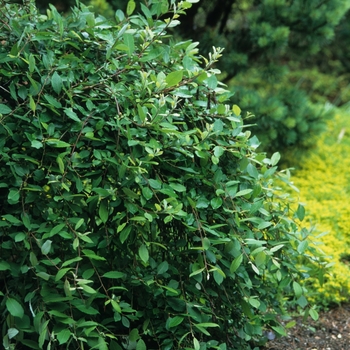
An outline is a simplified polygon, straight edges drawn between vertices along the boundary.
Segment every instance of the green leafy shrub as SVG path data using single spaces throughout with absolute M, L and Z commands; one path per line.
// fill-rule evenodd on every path
M 95 15 L 83 5 L 73 8 L 69 16 L 63 18 L 52 5 L 45 15 L 39 15 L 34 6 L 5 5 L 2 9 L 0 60 L 1 103 L 0 144 L 0 226 L 1 330 L 4 348 L 59 349 L 248 349 L 264 341 L 263 329 L 269 327 L 279 334 L 285 333 L 276 316 L 287 316 L 287 308 L 294 307 L 316 318 L 317 311 L 308 305 L 302 281 L 319 270 L 308 241 L 308 230 L 298 226 L 292 216 L 303 219 L 304 211 L 302 205 L 293 213 L 289 210 L 288 197 L 273 184 L 276 176 L 288 181 L 286 174 L 277 172 L 278 152 L 269 159 L 256 151 L 259 143 L 243 125 L 239 107 L 224 104 L 229 95 L 217 78 L 214 66 L 222 51 L 214 48 L 208 59 L 198 55 L 197 42 L 174 42 L 167 29 L 177 25 L 179 16 L 192 2 L 150 1 L 148 7 L 141 5 L 142 14 L 132 15 L 135 5 L 131 0 L 125 14 L 117 10 L 115 23 Z

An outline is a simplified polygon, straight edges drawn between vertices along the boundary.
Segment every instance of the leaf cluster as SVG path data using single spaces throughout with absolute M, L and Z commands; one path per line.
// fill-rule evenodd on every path
M 214 47 L 208 58 L 198 55 L 197 42 L 187 41 L 177 42 L 166 32 L 178 23 L 178 17 L 195 2 L 150 1 L 148 7 L 142 4 L 140 14 L 134 15 L 135 3 L 131 0 L 125 13 L 116 11 L 116 23 L 94 15 L 85 5 L 77 4 L 68 17 L 62 17 L 52 5 L 45 15 L 39 15 L 32 2 L 23 6 L 6 4 L 2 10 L 0 58 L 0 80 L 2 92 L 0 107 L 0 245 L 0 260 L 2 336 L 4 347 L 67 349 L 239 349 L 264 342 L 263 331 L 267 326 L 282 335 L 285 331 L 276 318 L 292 306 L 317 319 L 317 311 L 308 305 L 302 280 L 320 270 L 319 262 L 309 246 L 308 231 L 296 223 L 304 217 L 303 206 L 292 212 L 286 195 L 273 183 L 276 177 L 288 180 L 288 174 L 278 172 L 279 153 L 275 153 L 270 159 L 256 151 L 259 143 L 243 125 L 240 107 L 224 103 L 231 95 L 218 80 L 214 63 L 220 58 L 222 50 Z

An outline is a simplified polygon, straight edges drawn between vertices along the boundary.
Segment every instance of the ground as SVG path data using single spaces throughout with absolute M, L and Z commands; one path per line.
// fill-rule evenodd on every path
M 296 319 L 297 323 L 296 326 L 288 330 L 288 336 L 269 341 L 265 348 L 267 350 L 350 350 L 350 304 L 349 304 L 320 313 L 319 321 L 314 321 L 309 318 L 306 324 L 302 324 L 302 319 Z

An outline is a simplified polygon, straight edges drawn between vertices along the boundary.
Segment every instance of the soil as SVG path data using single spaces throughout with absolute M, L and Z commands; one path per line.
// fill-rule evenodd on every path
M 287 337 L 276 338 L 268 342 L 264 349 L 269 350 L 350 350 L 350 304 L 348 305 L 344 305 L 319 314 L 319 320 L 313 321 L 310 317 L 304 325 L 301 318 L 295 318 L 296 324 L 293 328 L 287 330 Z

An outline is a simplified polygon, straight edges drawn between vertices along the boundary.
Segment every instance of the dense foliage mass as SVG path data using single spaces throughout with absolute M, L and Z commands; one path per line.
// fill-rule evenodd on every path
M 287 196 L 273 184 L 276 176 L 288 182 L 288 173 L 277 172 L 278 152 L 270 158 L 256 151 L 259 143 L 244 126 L 239 106 L 224 104 L 230 94 L 217 79 L 218 70 L 213 67 L 223 51 L 215 47 L 207 59 L 198 55 L 197 44 L 191 41 L 176 42 L 166 32 L 178 24 L 178 16 L 191 6 L 191 1 L 180 2 L 150 1 L 148 7 L 141 5 L 141 14 L 133 15 L 135 3 L 131 0 L 125 13 L 116 11 L 117 23 L 96 16 L 84 5 L 77 5 L 67 17 L 62 17 L 52 5 L 46 15 L 39 15 L 32 1 L 24 6 L 1 4 L 0 83 L 1 87 L 0 120 L 0 250 L 0 279 L 2 339 L 4 348 L 59 349 L 247 349 L 265 341 L 263 330 L 272 329 L 279 334 L 285 332 L 275 316 L 287 314 L 286 308 L 293 307 L 317 319 L 317 311 L 308 305 L 303 280 L 320 272 L 321 266 L 309 247 L 308 230 L 299 226 L 293 218 L 304 219 L 304 209 L 301 205 L 291 214 Z
M 349 68 L 346 50 L 342 49 L 348 39 L 348 15 L 349 3 L 345 0 L 278 1 L 228 0 L 202 0 L 195 3 L 181 20 L 181 24 L 175 28 L 174 33 L 182 38 L 200 40 L 200 50 L 207 54 L 214 45 L 225 48 L 225 54 L 218 64 L 222 72 L 221 77 L 235 94 L 232 101 L 239 104 L 244 113 L 249 113 L 249 123 L 254 124 L 251 129 L 265 146 L 265 150 L 272 152 L 277 148 L 281 151 L 294 147 L 304 148 L 313 144 L 313 136 L 317 135 L 324 129 L 326 120 L 333 115 L 332 111 L 323 107 L 326 101 L 340 106 L 348 101 L 350 94 L 348 83 Z M 114 18 L 115 11 L 120 8 L 126 9 L 128 0 L 84 0 L 85 4 L 93 6 L 94 10 L 110 18 Z M 68 6 L 74 0 L 63 0 L 55 3 L 58 8 L 67 10 Z M 47 1 L 36 0 L 43 9 L 47 6 Z M 140 11 L 142 1 L 135 1 L 136 10 Z

